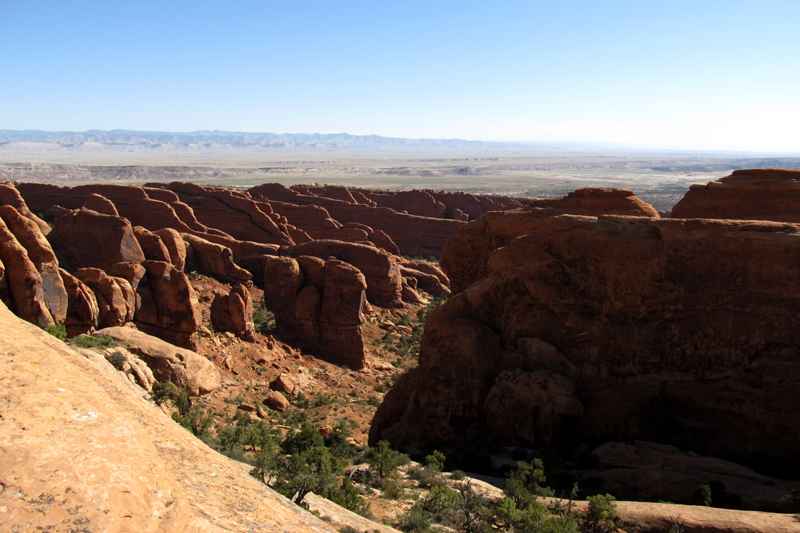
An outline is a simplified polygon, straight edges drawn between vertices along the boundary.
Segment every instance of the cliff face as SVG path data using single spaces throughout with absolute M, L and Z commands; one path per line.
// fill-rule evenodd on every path
M 30 529 L 113 531 L 281 531 L 312 532 L 335 531 L 331 527 L 267 488 L 247 473 L 247 468 L 211 450 L 142 397 L 142 392 L 101 357 L 88 358 L 28 323 L 16 318 L 0 303 L 0 373 L 2 416 L 0 420 L 0 501 L 4 524 L 23 524 Z
M 585 443 L 637 439 L 669 443 L 709 455 L 780 468 L 783 473 L 800 472 L 797 454 L 800 438 L 794 429 L 800 422 L 800 405 L 793 399 L 800 382 L 800 343 L 795 333 L 800 325 L 800 226 L 785 223 L 607 217 L 556 216 L 530 219 L 525 234 L 489 254 L 485 276 L 451 298 L 427 320 L 418 367 L 402 378 L 385 398 L 373 421 L 371 441 L 386 439 L 403 448 L 463 447 L 481 440 L 496 446 L 513 445 L 558 450 Z
M 766 220 L 793 222 L 800 222 L 800 170 L 770 169 L 751 169 L 749 170 L 737 170 L 728 176 L 704 185 L 693 185 L 681 200 L 673 208 L 671 216 L 678 218 L 712 218 Z

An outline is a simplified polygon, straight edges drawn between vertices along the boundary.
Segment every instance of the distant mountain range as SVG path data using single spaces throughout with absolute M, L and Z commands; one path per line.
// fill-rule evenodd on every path
M 385 150 L 398 151 L 410 149 L 450 149 L 454 150 L 507 149 L 531 147 L 520 143 L 509 143 L 474 141 L 459 139 L 416 139 L 340 133 L 325 134 L 315 133 L 260 133 L 215 131 L 171 132 L 120 130 L 89 130 L 81 132 L 29 130 L 0 130 L 0 147 L 34 143 L 42 148 L 74 150 L 94 149 L 167 151 L 172 150 L 288 150 L 371 150 Z

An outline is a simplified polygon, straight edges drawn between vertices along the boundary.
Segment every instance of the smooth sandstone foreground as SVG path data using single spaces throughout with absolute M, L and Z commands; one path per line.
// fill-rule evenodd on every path
M 131 384 L 101 357 L 89 358 L 14 315 L 0 303 L 0 530 L 97 531 L 109 532 L 206 531 L 324 532 L 336 530 L 288 501 L 249 476 L 246 467 L 211 450 L 145 399 L 143 391 Z

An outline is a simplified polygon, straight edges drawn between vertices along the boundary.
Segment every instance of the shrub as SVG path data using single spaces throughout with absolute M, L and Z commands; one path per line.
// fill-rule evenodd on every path
M 426 467 L 414 467 L 409 472 L 409 476 L 419 484 L 423 488 L 430 488 L 443 482 L 438 472 L 432 470 Z
M 449 525 L 454 523 L 454 516 L 461 502 L 461 496 L 458 492 L 444 485 L 435 485 L 424 499 L 421 500 L 420 504 L 423 509 L 432 516 L 435 521 Z
M 456 481 L 460 481 L 464 479 L 465 479 L 466 475 L 462 470 L 455 470 L 451 472 L 450 476 L 452 480 Z
M 414 505 L 402 516 L 398 525 L 399 529 L 405 532 L 412 533 L 424 533 L 431 530 L 431 520 L 429 514 L 424 511 L 419 505 Z
M 401 483 L 397 479 L 391 478 L 385 478 L 381 484 L 381 489 L 385 498 L 394 500 L 403 498 L 404 491 Z
M 65 341 L 67 337 L 67 333 L 66 328 L 64 324 L 53 324 L 55 325 L 48 326 L 45 330 L 46 332 L 60 340 Z
M 618 516 L 614 497 L 609 494 L 603 494 L 588 497 L 589 503 L 585 521 L 585 529 L 590 532 L 604 533 L 615 531 L 617 528 Z
M 263 334 L 270 334 L 276 327 L 276 320 L 273 312 L 269 310 L 263 302 L 259 305 L 255 306 L 253 313 L 252 319 L 256 330 Z
M 526 504 L 537 496 L 552 496 L 552 490 L 545 486 L 546 478 L 543 461 L 535 457 L 530 463 L 518 462 L 516 468 L 505 482 L 505 492 L 515 503 L 517 507 L 524 508 Z
M 400 466 L 409 462 L 409 460 L 407 456 L 392 449 L 390 445 L 386 440 L 381 440 L 377 446 L 368 450 L 366 459 L 370 467 L 371 472 L 376 475 L 380 481 L 394 474 L 395 470 Z
M 116 340 L 110 336 L 100 335 L 95 336 L 82 334 L 72 338 L 69 343 L 82 348 L 106 348 L 116 346 Z
M 693 495 L 693 502 L 698 505 L 711 506 L 713 501 L 712 494 L 713 494 L 711 486 L 708 484 L 701 484 L 695 491 Z
M 336 476 L 338 469 L 335 459 L 323 445 L 316 445 L 301 451 L 285 457 L 279 466 L 275 486 L 278 491 L 297 504 L 301 504 L 306 495 L 312 491 L 325 498 L 330 498 L 336 493 Z
M 446 460 L 445 454 L 438 450 L 434 450 L 434 451 L 425 457 L 424 462 L 426 466 L 432 470 L 437 472 L 441 472 L 444 468 Z

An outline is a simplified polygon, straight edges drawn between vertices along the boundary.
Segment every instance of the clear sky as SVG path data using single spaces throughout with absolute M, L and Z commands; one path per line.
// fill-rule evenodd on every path
M 117 128 L 180 131 L 203 129 L 290 132 L 342 132 L 412 137 L 452 137 L 492 140 L 605 142 L 671 148 L 800 151 L 800 0 L 720 1 L 454 1 L 268 1 L 138 0 L 132 1 L 0 0 L 0 129 L 84 130 Z

